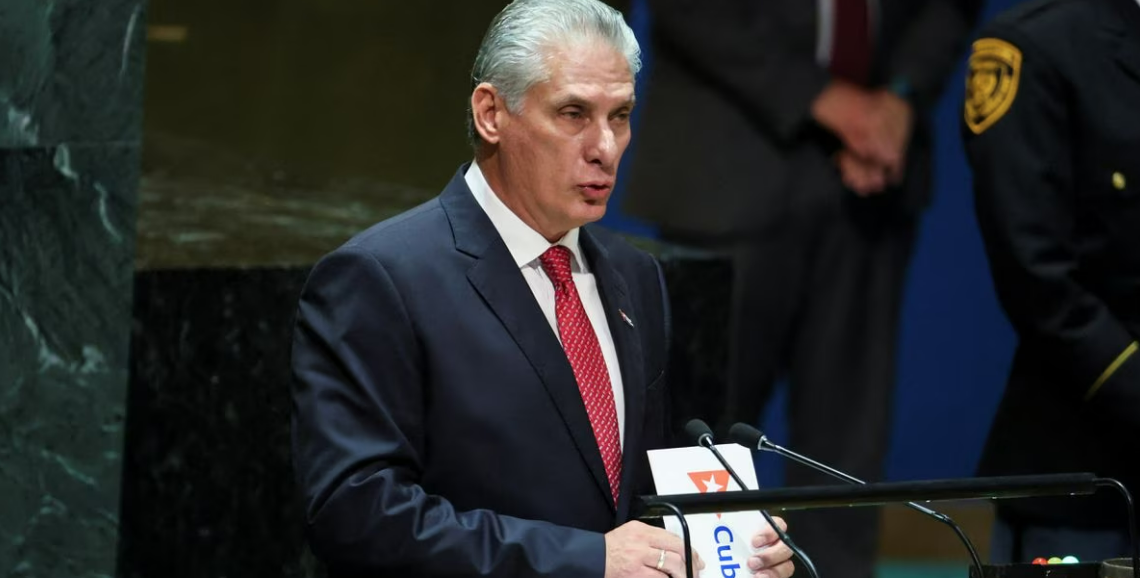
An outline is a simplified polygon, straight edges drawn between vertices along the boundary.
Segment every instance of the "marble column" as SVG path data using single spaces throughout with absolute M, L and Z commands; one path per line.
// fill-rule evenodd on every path
M 118 546 L 118 510 L 126 391 L 138 173 L 145 22 L 143 0 L 4 0 L 0 5 L 0 505 L 0 573 L 9 576 L 114 576 Z

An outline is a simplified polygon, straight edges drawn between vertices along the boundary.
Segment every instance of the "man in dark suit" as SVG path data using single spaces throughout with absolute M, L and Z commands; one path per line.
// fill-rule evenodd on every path
M 669 327 L 664 288 L 656 260 L 609 233 L 586 224 L 602 217 L 630 131 L 639 48 L 620 14 L 595 0 L 518 0 L 493 20 L 476 59 L 469 121 L 477 162 L 463 166 L 438 198 L 369 229 L 321 260 L 314 268 L 300 300 L 294 345 L 295 465 L 307 508 L 308 531 L 313 550 L 335 575 L 606 577 L 684 575 L 685 553 L 680 539 L 667 531 L 630 520 L 633 497 L 652 490 L 645 450 L 659 446 L 664 435 L 664 373 Z M 753 537 L 753 546 L 769 546 L 741 564 L 772 578 L 788 578 L 790 553 L 768 528 Z
M 1046 0 L 1023 3 L 986 25 L 970 57 L 963 135 L 974 178 L 976 209 L 998 296 L 1020 339 L 1006 390 L 985 447 L 978 473 L 992 475 L 1087 471 L 1120 479 L 1135 493 L 1140 489 L 1140 376 L 1140 150 L 1140 7 L 1136 0 Z M 1120 497 L 1107 490 L 1093 497 L 998 502 L 993 553 L 995 561 L 1027 562 L 1038 555 L 1071 554 L 1087 561 L 1129 554 L 1125 509 Z
M 665 240 L 697 249 L 731 255 L 735 266 L 725 423 L 756 421 L 778 378 L 789 377 L 791 440 L 797 449 L 865 479 L 881 479 L 888 443 L 900 306 L 919 213 L 929 200 L 931 159 L 929 115 L 961 51 L 979 6 L 974 0 L 657 0 L 652 2 L 654 59 L 628 189 L 627 211 L 658 224 Z M 877 513 L 866 508 L 847 511 L 806 513 L 796 517 L 797 542 L 815 554 L 822 574 L 869 578 L 876 549 Z M 789 485 L 835 483 L 822 475 L 793 465 L 786 474 Z

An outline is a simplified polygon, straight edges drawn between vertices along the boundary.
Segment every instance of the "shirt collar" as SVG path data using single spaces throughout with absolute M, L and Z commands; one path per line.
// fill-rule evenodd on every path
M 507 247 L 517 266 L 521 268 L 535 263 L 544 252 L 555 244 L 567 247 L 572 252 L 571 269 L 575 272 L 586 273 L 588 270 L 582 255 L 579 242 L 580 227 L 572 229 L 554 244 L 547 241 L 543 236 L 528 225 L 503 203 L 496 193 L 491 189 L 477 162 L 472 162 L 464 177 L 467 184 L 477 202 L 487 215 Z

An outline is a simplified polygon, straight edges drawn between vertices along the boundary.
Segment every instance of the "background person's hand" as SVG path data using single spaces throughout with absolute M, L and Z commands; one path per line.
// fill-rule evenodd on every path
M 913 128 L 914 118 L 914 111 L 909 102 L 888 90 L 880 90 L 875 93 L 876 109 L 889 150 L 897 154 L 897 164 L 887 164 L 889 182 L 896 185 L 901 183 L 904 175 L 907 151 Z
M 813 117 L 822 125 L 832 131 L 856 157 L 885 168 L 890 183 L 900 183 L 904 172 L 906 152 L 913 126 L 913 111 L 909 103 L 893 93 L 883 90 L 871 91 L 843 81 L 834 81 L 817 97 L 812 106 Z
M 886 167 L 858 157 L 849 149 L 845 149 L 836 154 L 835 159 L 843 182 L 846 187 L 861 197 L 867 197 L 882 193 L 885 189 L 889 180 L 889 176 Z

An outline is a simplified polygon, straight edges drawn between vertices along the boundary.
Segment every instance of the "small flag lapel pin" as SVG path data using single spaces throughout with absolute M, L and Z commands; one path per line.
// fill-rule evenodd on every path
M 631 319 L 623 310 L 619 309 L 619 313 L 623 321 L 627 324 L 632 328 L 635 326 Z

